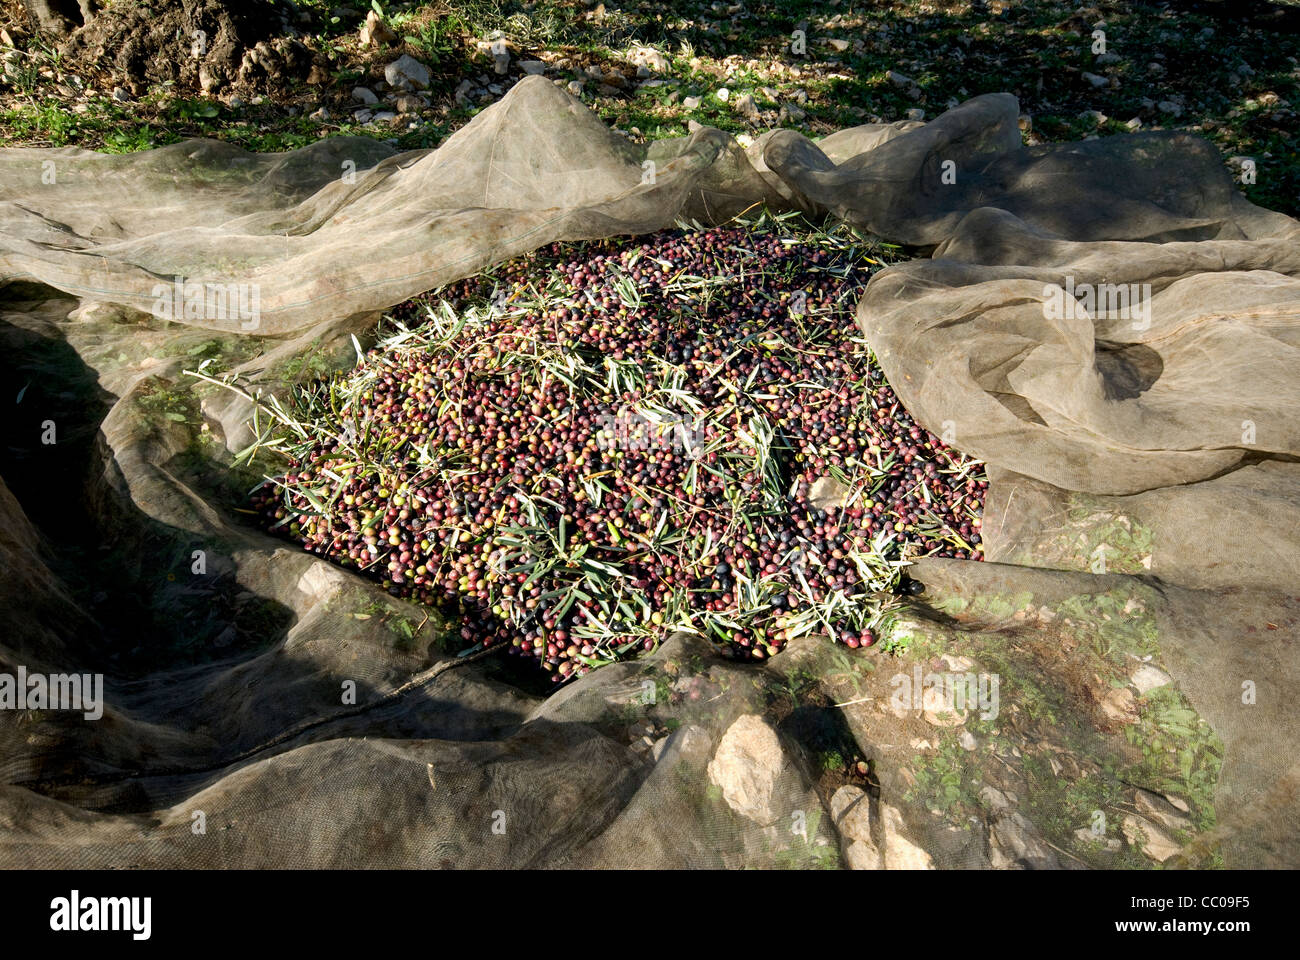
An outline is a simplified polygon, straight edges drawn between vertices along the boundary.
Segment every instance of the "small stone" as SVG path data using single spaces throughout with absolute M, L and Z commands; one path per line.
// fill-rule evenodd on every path
M 544 74 L 547 68 L 547 64 L 543 61 L 537 60 L 526 60 L 518 62 L 519 67 L 522 72 L 527 75 L 540 75 Z
M 1133 673 L 1130 680 L 1140 696 L 1144 696 L 1150 691 L 1166 685 L 1172 682 L 1172 678 L 1162 670 L 1150 664 L 1144 664 Z
M 882 801 L 880 808 L 884 846 L 884 863 L 886 869 L 934 869 L 933 861 L 929 854 L 906 835 L 903 817 L 898 809 Z
M 721 789 L 723 798 L 735 812 L 764 825 L 771 823 L 777 817 L 771 806 L 779 779 L 788 762 L 775 729 L 757 715 L 745 714 L 736 719 L 722 737 L 714 756 L 706 768 L 710 781 Z
M 1157 108 L 1163 113 L 1169 114 L 1175 118 L 1181 116 L 1183 109 L 1180 105 L 1173 101 L 1165 100 L 1157 103 Z
M 687 123 L 688 132 L 693 133 L 698 131 L 704 129 L 704 125 L 690 118 Z
M 394 88 L 403 90 L 428 88 L 430 78 L 430 73 L 427 67 L 409 55 L 405 54 L 385 67 L 384 74 L 386 82 Z
M 314 121 L 323 122 L 330 119 L 330 111 L 325 107 L 323 106 L 309 114 L 308 118 Z
M 1138 718 L 1138 712 L 1134 695 L 1127 687 L 1119 687 L 1111 690 L 1101 700 L 1100 707 L 1105 716 L 1111 720 L 1123 725 L 1134 723 Z
M 1080 114 L 1080 118 L 1088 121 L 1094 126 L 1100 126 L 1108 121 L 1108 116 L 1098 110 L 1087 110 Z
M 359 39 L 362 47 L 390 46 L 397 42 L 398 36 L 382 19 L 376 11 L 370 10 L 360 31 Z
M 747 93 L 737 98 L 734 107 L 738 113 L 750 120 L 757 120 L 759 117 L 759 110 L 753 96 Z
M 1162 796 L 1139 788 L 1135 795 L 1134 805 L 1143 816 L 1157 822 L 1167 829 L 1177 831 L 1190 830 L 1192 825 L 1189 819 L 1178 812 L 1176 808 Z
M 984 785 L 979 792 L 979 796 L 995 815 L 1011 808 L 1011 802 L 1006 794 L 991 785 Z
M 395 105 L 398 113 L 409 114 L 417 113 L 427 105 L 426 101 L 421 97 L 414 95 L 404 95 L 396 98 Z
M 925 110 L 918 108 L 911 108 L 906 113 L 906 119 L 914 121 L 923 121 L 925 117 Z
M 838 788 L 831 798 L 831 807 L 832 819 L 840 833 L 846 840 L 860 840 L 873 843 L 871 835 L 870 798 L 862 788 L 851 785 L 846 785 Z
M 780 115 L 782 119 L 797 123 L 806 118 L 806 112 L 797 105 L 792 103 L 781 104 Z
M 397 113 L 390 111 L 380 111 L 373 114 L 372 122 L 380 123 L 391 122 L 397 118 Z
M 1109 84 L 1109 80 L 1105 77 L 1088 72 L 1082 72 L 1082 78 L 1095 88 L 1105 87 Z
M 131 101 L 131 95 L 122 87 L 118 86 L 112 90 L 111 97 L 114 101 L 125 103 Z
M 689 96 L 682 99 L 682 106 L 688 110 L 693 110 L 698 108 L 701 101 L 699 97 Z
M 975 751 L 978 747 L 978 742 L 974 735 L 967 730 L 963 730 L 958 738 L 959 744 L 963 749 L 969 752 Z
M 232 95 L 228 101 L 228 106 L 233 110 L 238 110 L 245 106 L 245 102 L 241 97 Z
M 583 88 L 581 81 L 573 80 L 568 83 L 566 88 L 569 93 L 576 97 L 582 96 Z
M 663 74 L 669 72 L 671 68 L 670 61 L 663 53 L 653 48 L 645 47 L 637 51 L 636 58 L 643 65 L 656 73 Z
M 351 92 L 352 98 L 356 101 L 368 105 L 372 105 L 378 103 L 378 98 L 376 94 L 367 87 L 357 86 Z
M 373 117 L 373 111 L 366 108 L 360 108 L 355 111 L 353 115 L 355 121 L 362 124 L 370 123 Z
M 310 85 L 321 85 L 329 82 L 331 78 L 330 72 L 318 64 L 313 64 L 306 81 Z
M 913 86 L 914 82 L 911 78 L 890 69 L 886 74 L 886 78 L 891 84 L 900 89 L 904 89 Z
M 1023 865 L 1036 869 L 1049 869 L 1059 867 L 1059 861 L 1051 847 L 1042 839 L 1036 827 L 1022 814 L 1017 811 L 998 819 L 993 825 L 990 831 L 991 862 L 995 868 L 1002 869 Z
M 639 79 L 647 79 L 653 77 L 653 71 L 648 67 L 643 64 L 637 66 L 636 77 Z
M 848 40 L 837 38 L 829 38 L 826 43 L 837 52 L 844 52 L 849 48 L 850 44 Z
M 1106 850 L 1110 852 L 1117 852 L 1122 846 L 1120 839 L 1113 837 L 1109 837 L 1104 834 L 1099 835 L 1093 834 L 1091 830 L 1085 827 L 1074 830 L 1074 835 L 1082 844 L 1100 844 Z
M 1141 128 L 1143 123 L 1140 117 L 1133 117 L 1124 123 L 1124 126 L 1131 131 L 1135 131 Z
M 1140 848 L 1145 855 L 1162 863 L 1181 852 L 1182 847 L 1160 828 L 1150 821 L 1130 814 L 1123 821 L 1122 830 L 1129 843 Z

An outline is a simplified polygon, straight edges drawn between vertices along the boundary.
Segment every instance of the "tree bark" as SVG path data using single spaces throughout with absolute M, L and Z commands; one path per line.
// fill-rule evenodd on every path
M 22 0 L 24 7 L 37 24 L 41 32 L 61 37 L 87 22 L 94 15 L 93 0 Z

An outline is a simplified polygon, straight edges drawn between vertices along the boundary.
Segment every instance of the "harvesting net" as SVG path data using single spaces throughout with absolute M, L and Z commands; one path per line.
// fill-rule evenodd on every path
M 368 139 L 334 138 L 286 155 L 254 156 L 218 143 L 192 142 L 120 158 L 67 149 L 0 151 L 0 332 L 17 403 L 4 423 L 0 675 L 103 674 L 103 717 L 45 708 L 0 710 L 0 863 L 6 866 L 1116 866 L 1171 865 L 1292 866 L 1300 862 L 1294 713 L 1285 694 L 1297 677 L 1297 495 L 1300 253 L 1297 222 L 1244 201 L 1208 144 L 1180 133 L 1148 133 L 1030 149 L 1021 145 L 1014 97 L 979 96 L 931 122 L 850 128 L 816 142 L 778 129 L 744 148 L 716 129 L 642 147 L 628 143 L 546 79 L 529 77 L 435 151 L 396 154 Z M 892 388 L 919 426 L 987 466 L 990 481 L 981 530 L 987 562 L 927 557 L 911 569 L 927 590 L 910 600 L 875 653 L 852 651 L 808 632 L 761 665 L 726 661 L 702 638 L 679 633 L 640 660 L 604 666 L 542 697 L 490 658 L 456 658 L 440 615 L 255 529 L 244 498 L 263 468 L 233 462 L 259 436 L 254 403 L 352 363 L 385 308 L 552 242 L 647 234 L 685 218 L 719 224 L 757 207 L 831 217 L 924 255 L 873 275 L 857 306 L 857 321 Z M 243 395 L 184 374 L 203 364 L 237 376 Z M 969 679 L 970 699 L 944 700 L 932 677 Z

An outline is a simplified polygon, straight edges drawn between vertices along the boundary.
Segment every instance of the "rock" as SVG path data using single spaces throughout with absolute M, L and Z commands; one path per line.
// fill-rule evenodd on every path
M 1148 819 L 1157 822 L 1164 827 L 1172 831 L 1189 830 L 1193 827 L 1190 820 L 1162 796 L 1138 788 L 1134 803 L 1139 812 Z
M 1173 101 L 1165 100 L 1157 103 L 1157 109 L 1164 113 L 1169 114 L 1175 118 L 1181 116 L 1183 109 L 1180 105 Z
M 574 96 L 577 97 L 581 95 L 583 91 L 582 81 L 574 80 L 568 83 L 566 88 L 569 93 Z
M 879 870 L 885 868 L 884 858 L 874 843 L 854 840 L 848 843 L 843 849 L 843 855 L 846 863 L 851 870 Z
M 1109 84 L 1109 80 L 1105 77 L 1088 72 L 1082 72 L 1082 78 L 1095 88 L 1105 87 Z
M 1102 112 L 1095 110 L 1088 110 L 1080 113 L 1080 118 L 1088 121 L 1094 126 L 1099 126 L 1107 122 L 1109 118 Z
M 119 86 L 113 89 L 111 93 L 111 97 L 114 101 L 123 103 L 132 101 L 131 95 L 123 88 Z
M 837 52 L 845 52 L 849 47 L 851 43 L 847 40 L 837 38 L 828 38 L 826 42 L 833 49 Z
M 314 121 L 321 122 L 328 121 L 330 118 L 330 113 L 326 107 L 322 106 L 308 115 L 308 118 Z
M 894 86 L 900 89 L 908 88 L 914 85 L 914 81 L 909 77 L 890 69 L 886 74 L 886 79 Z
M 376 94 L 366 87 L 358 86 L 351 91 L 352 99 L 366 105 L 373 105 L 378 102 L 378 98 Z
M 980 797 L 995 815 L 1011 809 L 1011 801 L 1007 794 L 990 785 L 984 785 L 979 792 Z
M 470 94 L 474 91 L 474 83 L 467 78 L 462 80 L 454 92 L 454 99 L 457 104 L 463 105 L 468 102 Z
M 849 493 L 849 488 L 830 476 L 824 476 L 815 481 L 810 489 L 808 497 L 811 504 L 817 509 L 830 511 L 842 507 Z
M 366 108 L 360 108 L 353 112 L 353 117 L 356 122 L 363 124 L 369 123 L 373 117 L 373 111 Z
M 228 102 L 228 106 L 233 110 L 237 110 L 245 106 L 245 101 L 237 95 L 235 96 L 231 96 Z
M 1018 866 L 1025 866 L 1037 869 L 1049 869 L 1058 868 L 1060 864 L 1055 852 L 1043 840 L 1035 827 L 1023 814 L 1016 811 L 998 819 L 993 825 L 990 832 L 991 859 L 994 867 L 1000 869 Z
M 397 42 L 398 36 L 382 19 L 376 11 L 370 10 L 360 31 L 360 43 L 362 47 L 390 46 Z
M 883 856 L 885 869 L 918 869 L 925 870 L 934 869 L 933 860 L 927 852 L 908 838 L 904 831 L 905 825 L 900 810 L 882 801 L 879 806 L 884 850 Z
M 318 64 L 313 64 L 306 81 L 310 85 L 321 85 L 329 82 L 331 78 L 330 72 Z
M 1162 863 L 1181 852 L 1182 847 L 1160 828 L 1150 821 L 1130 814 L 1123 821 L 1122 830 L 1127 840 L 1133 845 L 1140 848 L 1145 855 Z
M 397 114 L 392 111 L 380 111 L 373 114 L 372 120 L 377 123 L 390 122 L 397 118 Z
M 633 61 L 639 63 L 655 73 L 662 74 L 669 72 L 671 68 L 670 60 L 659 50 L 649 47 L 637 48 L 633 55 Z
M 204 63 L 199 66 L 198 76 L 200 87 L 204 94 L 212 94 L 223 84 L 223 78 L 217 73 L 207 64 Z
M 637 79 L 645 80 L 650 78 L 654 75 L 652 70 L 643 64 L 637 66 L 636 75 Z
M 1126 687 L 1119 687 L 1111 690 L 1101 699 L 1100 706 L 1102 713 L 1109 719 L 1121 725 L 1133 724 L 1138 718 L 1138 712 L 1135 698 L 1131 690 Z
M 1084 844 L 1099 843 L 1106 851 L 1115 852 L 1121 849 L 1122 845 L 1118 838 L 1093 834 L 1089 828 L 1080 828 L 1074 831 L 1074 837 Z
M 1107 52 L 1102 54 L 1098 55 L 1095 62 L 1100 65 L 1109 65 L 1118 63 L 1122 60 L 1119 55 L 1113 52 Z
M 906 113 L 906 119 L 914 121 L 923 121 L 925 116 L 924 110 L 919 108 L 911 108 Z
M 1165 794 L 1162 796 L 1168 803 L 1183 813 L 1190 813 L 1190 808 L 1186 801 L 1179 797 L 1173 795 Z
M 723 798 L 734 811 L 762 825 L 770 824 L 779 815 L 770 807 L 776 788 L 787 761 L 776 731 L 758 715 L 747 714 L 741 716 L 728 728 L 707 768 L 709 780 L 722 790 Z
M 1166 685 L 1172 682 L 1172 678 L 1167 674 L 1151 664 L 1144 664 L 1133 673 L 1130 680 L 1139 695 L 1143 696 L 1152 690 Z
M 780 113 L 781 120 L 788 120 L 792 122 L 800 122 L 806 118 L 806 112 L 797 105 L 791 103 L 781 104 Z
M 921 705 L 924 719 L 931 725 L 945 727 L 954 727 L 964 724 L 968 710 L 957 708 L 955 697 L 950 699 L 946 694 L 946 690 L 928 686 L 922 692 Z
M 870 799 L 866 792 L 857 786 L 845 785 L 836 790 L 831 799 L 831 807 L 832 819 L 843 838 L 850 841 L 856 840 L 874 844 L 871 834 Z
M 737 98 L 734 107 L 737 112 L 747 119 L 756 121 L 759 117 L 759 110 L 753 96 L 749 94 L 745 94 Z
M 693 133 L 698 131 L 704 129 L 704 125 L 693 119 L 689 119 L 687 123 L 688 132 Z
M 1136 131 L 1142 127 L 1142 120 L 1138 117 L 1133 117 L 1124 123 L 1124 126 L 1131 131 Z
M 404 95 L 397 98 L 395 102 L 395 107 L 399 113 L 412 114 L 417 113 L 427 106 L 427 102 L 421 97 L 417 95 Z
M 967 730 L 963 730 L 959 736 L 958 741 L 961 748 L 969 752 L 975 751 L 978 747 L 978 742 L 974 735 Z
M 547 64 L 543 61 L 535 60 L 525 60 L 519 62 L 518 66 L 523 73 L 527 75 L 540 75 L 544 74 L 547 68 Z
M 683 98 L 682 105 L 685 109 L 693 110 L 699 107 L 701 101 L 699 97 L 694 97 L 692 96 Z
M 400 57 L 386 66 L 384 71 L 385 79 L 393 88 L 405 90 L 427 88 L 430 80 L 430 73 L 427 67 L 409 55 L 404 54 Z

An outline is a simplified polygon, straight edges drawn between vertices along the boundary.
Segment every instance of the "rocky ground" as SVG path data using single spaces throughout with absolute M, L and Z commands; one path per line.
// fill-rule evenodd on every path
M 172 0 L 150 4 L 113 4 L 65 39 L 40 31 L 19 0 L 0 2 L 3 78 L 0 82 L 0 139 L 9 144 L 74 145 L 123 153 L 196 136 L 218 137 L 258 151 L 289 149 L 339 132 L 375 137 L 408 148 L 434 147 L 524 76 L 539 73 L 568 89 L 632 139 L 673 137 L 704 123 L 744 136 L 778 125 L 820 135 L 854 122 L 933 117 L 955 103 L 983 92 L 1009 91 L 1020 97 L 1026 141 L 1081 139 L 1141 129 L 1183 128 L 1212 139 L 1240 174 L 1243 157 L 1255 162 L 1242 187 L 1254 201 L 1294 214 L 1300 182 L 1294 104 L 1300 94 L 1296 7 L 1272 3 L 1172 2 L 1142 4 L 935 0 L 894 0 L 862 9 L 846 2 L 689 3 L 474 0 L 351 5 L 315 0 L 276 4 L 274 16 L 245 13 L 243 0 Z M 202 52 L 196 57 L 194 29 L 204 30 Z

